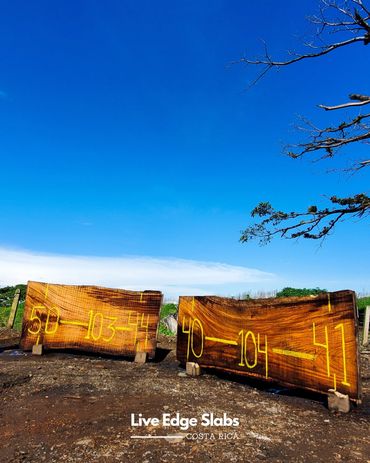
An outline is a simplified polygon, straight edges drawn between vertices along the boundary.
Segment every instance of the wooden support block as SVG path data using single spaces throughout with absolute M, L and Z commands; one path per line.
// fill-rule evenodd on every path
M 35 355 L 42 355 L 43 351 L 43 345 L 41 344 L 36 344 L 32 346 L 32 354 Z
M 186 374 L 190 376 L 199 376 L 201 373 L 200 365 L 194 362 L 186 362 Z
M 349 396 L 341 393 L 332 389 L 329 390 L 328 399 L 328 406 L 329 410 L 335 412 L 335 411 L 344 413 L 348 413 L 350 410 L 350 403 Z
M 135 358 L 134 362 L 137 363 L 142 364 L 146 363 L 147 355 L 147 353 L 145 352 L 136 352 Z

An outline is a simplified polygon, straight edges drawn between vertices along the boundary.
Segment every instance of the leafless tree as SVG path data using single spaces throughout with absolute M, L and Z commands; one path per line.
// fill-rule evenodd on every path
M 290 53 L 289 58 L 281 61 L 275 60 L 271 57 L 266 46 L 264 57 L 256 59 L 243 58 L 238 62 L 257 67 L 261 70 L 252 84 L 253 85 L 273 69 L 293 65 L 299 61 L 317 59 L 344 47 L 352 46 L 358 43 L 367 46 L 370 42 L 370 0 L 320 0 L 320 13 L 308 19 L 315 25 L 316 31 L 313 41 L 306 43 L 306 53 Z M 261 244 L 268 243 L 275 235 L 287 238 L 302 238 L 319 239 L 329 234 L 340 221 L 353 217 L 362 218 L 370 214 L 370 197 L 364 192 L 346 198 L 330 197 L 331 206 L 320 210 L 317 206 L 310 206 L 305 212 L 289 212 L 277 211 L 267 202 L 261 203 L 254 208 L 251 214 L 252 218 L 260 218 L 259 222 L 252 224 L 243 231 L 240 240 L 246 242 L 252 239 L 259 239 Z M 352 109 L 357 112 L 352 118 L 329 127 L 320 127 L 302 117 L 303 125 L 298 127 L 305 132 L 308 137 L 306 141 L 287 147 L 287 154 L 295 159 L 307 156 L 315 160 L 335 157 L 340 149 L 358 143 L 370 143 L 370 112 L 365 112 L 370 102 L 370 96 L 361 94 L 353 93 L 346 102 L 333 105 L 318 105 L 325 111 L 339 112 L 344 109 Z M 348 170 L 356 172 L 370 166 L 370 158 L 352 161 Z M 341 39 L 333 41 L 333 37 Z

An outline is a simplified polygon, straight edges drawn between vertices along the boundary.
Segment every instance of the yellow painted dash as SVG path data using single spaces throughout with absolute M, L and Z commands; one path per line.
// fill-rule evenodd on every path
M 124 326 L 115 326 L 115 328 L 114 326 L 115 330 L 120 331 L 132 331 L 132 328 L 131 328 Z
M 211 337 L 207 337 L 206 335 L 205 339 L 210 341 L 217 342 L 221 343 L 234 345 L 238 345 L 237 341 L 230 340 L 219 338 Z
M 331 305 L 330 297 L 330 293 L 328 293 L 328 312 L 330 313 L 332 308 Z
M 277 348 L 273 348 L 272 350 L 274 353 L 283 355 L 288 356 L 310 360 L 315 360 L 316 356 L 311 354 L 300 352 L 282 349 Z
M 89 324 L 84 322 L 68 320 L 60 320 L 59 323 L 61 324 L 68 325 L 79 326 L 88 327 Z

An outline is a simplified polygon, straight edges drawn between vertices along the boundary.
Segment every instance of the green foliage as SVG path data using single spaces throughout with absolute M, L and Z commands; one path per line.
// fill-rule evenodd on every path
M 330 208 L 324 208 L 319 210 L 316 205 L 309 206 L 307 210 L 303 212 L 286 212 L 279 210 L 275 210 L 269 202 L 261 202 L 251 211 L 251 217 L 263 219 L 259 222 L 254 223 L 246 228 L 242 233 L 240 241 L 244 243 L 254 239 L 258 239 L 261 245 L 269 243 L 275 235 L 279 235 L 284 238 L 293 239 L 301 237 L 311 239 L 319 239 L 329 234 L 341 218 L 351 217 L 365 217 L 370 208 L 370 197 L 362 193 L 350 197 L 340 198 L 334 195 L 329 199 L 334 207 Z
M 20 289 L 21 293 L 20 298 L 20 302 L 23 302 L 25 300 L 27 285 L 21 284 L 17 284 L 19 285 L 12 286 L 8 286 L 0 288 L 0 306 L 10 307 L 12 303 L 16 289 Z
M 6 326 L 9 316 L 16 289 L 20 289 L 20 296 L 19 303 L 15 320 L 14 325 L 14 329 L 21 330 L 23 315 L 24 308 L 24 304 L 26 293 L 27 285 L 21 284 L 13 286 L 8 286 L 0 288 L 0 326 Z
M 177 313 L 178 309 L 178 307 L 176 304 L 172 303 L 168 303 L 161 306 L 160 317 L 161 320 L 165 318 L 169 315 Z
M 173 334 L 162 322 L 160 322 L 159 329 L 159 333 L 166 336 L 174 336 L 174 332 Z
M 314 288 L 298 288 L 286 287 L 281 290 L 282 291 L 277 292 L 276 297 L 300 297 L 313 295 L 317 295 L 322 293 L 326 293 L 327 291 L 326 289 Z
M 366 296 L 366 297 L 357 298 L 357 304 L 359 311 L 363 311 L 365 310 L 366 306 L 370 306 L 370 296 Z

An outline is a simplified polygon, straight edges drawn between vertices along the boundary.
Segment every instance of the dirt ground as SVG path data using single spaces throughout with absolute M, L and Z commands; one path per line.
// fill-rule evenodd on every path
M 113 359 L 81 354 L 51 351 L 40 357 L 14 349 L 5 349 L 0 354 L 0 462 L 10 462 L 172 462 L 182 461 L 205 462 L 370 462 L 370 353 L 362 353 L 363 404 L 347 414 L 337 414 L 327 411 L 325 399 L 319 396 L 309 396 L 301 392 L 282 390 L 235 377 L 221 376 L 209 371 L 197 378 L 187 377 L 175 358 L 175 339 L 162 337 L 160 341 L 157 360 L 141 365 L 126 359 Z M 198 418 L 198 424 L 187 430 L 159 426 L 137 427 L 131 426 L 131 414 L 162 418 L 163 412 L 174 416 L 177 411 L 184 417 Z M 215 417 L 222 417 L 225 412 L 229 418 L 239 418 L 239 426 L 202 427 L 200 423 L 203 413 L 213 413 Z M 181 437 L 152 439 L 132 438 L 146 435 L 159 436 L 177 435 Z

